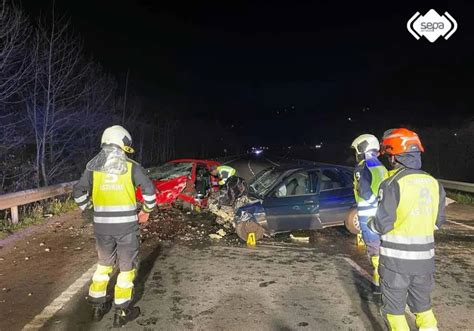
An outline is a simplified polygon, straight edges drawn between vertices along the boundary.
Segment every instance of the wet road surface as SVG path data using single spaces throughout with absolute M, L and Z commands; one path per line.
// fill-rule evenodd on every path
M 135 302 L 142 310 L 141 317 L 126 325 L 125 330 L 383 330 L 383 322 L 378 312 L 380 298 L 372 294 L 371 284 L 354 265 L 358 266 L 367 271 L 371 270 L 363 248 L 355 246 L 355 237 L 341 227 L 301 233 L 310 237 L 309 243 L 293 243 L 287 234 L 263 240 L 254 248 L 248 248 L 231 235 L 220 241 L 175 241 L 172 236 L 160 241 L 146 240 L 142 248 L 142 260 L 137 281 Z M 434 310 L 437 315 L 441 330 L 473 330 L 474 322 L 471 312 L 474 306 L 473 230 L 454 223 L 449 223 L 436 233 L 437 247 L 437 257 L 436 288 L 433 295 Z M 87 283 L 53 317 L 46 321 L 42 330 L 106 330 L 112 327 L 112 312 L 105 316 L 103 322 L 91 324 L 90 319 L 90 309 L 84 299 L 87 294 Z M 246 179 L 276 161 L 261 159 L 240 159 L 231 163 Z M 37 314 L 24 311 L 28 319 L 12 328 L 0 328 L 7 330 L 18 330 Z M 94 264 L 93 260 L 81 260 L 84 271 Z M 179 222 L 197 222 L 194 215 L 189 215 Z

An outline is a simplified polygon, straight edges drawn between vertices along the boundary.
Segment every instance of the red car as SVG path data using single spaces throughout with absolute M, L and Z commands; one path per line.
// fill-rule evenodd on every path
M 219 162 L 210 160 L 190 159 L 177 159 L 169 162 L 157 167 L 149 168 L 148 173 L 156 188 L 156 196 L 157 204 L 161 206 L 171 206 L 171 204 L 179 204 L 191 209 L 195 206 L 199 207 L 203 207 L 207 206 L 207 199 L 211 191 L 218 189 L 218 179 L 210 174 L 210 166 L 220 166 Z M 143 201 L 141 190 L 137 189 L 137 200 Z

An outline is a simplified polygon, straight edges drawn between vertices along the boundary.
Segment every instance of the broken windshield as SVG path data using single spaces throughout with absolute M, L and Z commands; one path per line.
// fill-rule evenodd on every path
M 271 168 L 266 170 L 265 170 L 258 174 L 251 182 L 249 186 L 250 192 L 257 196 L 261 198 L 265 196 L 283 172 L 275 168 Z
M 193 163 L 184 162 L 180 163 L 167 163 L 163 165 L 157 167 L 149 168 L 148 170 L 148 174 L 151 179 L 158 180 L 167 180 L 182 176 L 186 176 L 191 175 Z

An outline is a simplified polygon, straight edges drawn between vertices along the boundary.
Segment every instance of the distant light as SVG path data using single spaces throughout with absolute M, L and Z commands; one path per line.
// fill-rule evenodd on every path
M 454 136 L 457 136 L 457 133 L 454 133 Z
M 352 121 L 352 118 L 350 117 L 346 118 L 349 120 L 347 121 Z
M 261 154 L 261 153 L 264 151 L 260 149 L 257 149 L 253 150 L 253 153 L 257 155 Z
M 322 145 L 320 144 L 318 144 L 314 146 L 316 147 L 314 148 L 318 149 L 322 148 Z

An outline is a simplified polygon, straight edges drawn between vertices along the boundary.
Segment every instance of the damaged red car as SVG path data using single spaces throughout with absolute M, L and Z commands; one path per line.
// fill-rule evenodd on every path
M 220 166 L 219 162 L 211 160 L 189 159 L 179 159 L 171 161 L 160 166 L 147 169 L 148 175 L 153 182 L 156 188 L 156 200 L 158 205 L 162 207 L 170 206 L 174 204 L 189 209 L 207 207 L 207 199 L 211 191 L 218 189 L 218 179 L 210 174 L 210 168 L 213 166 Z M 137 189 L 137 200 L 143 201 L 141 190 Z

